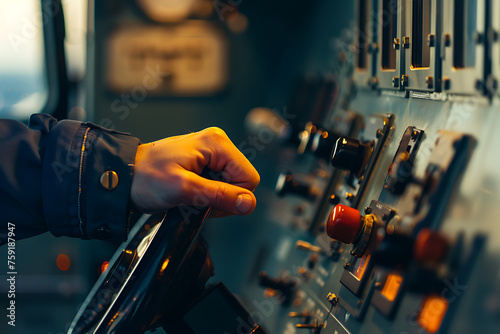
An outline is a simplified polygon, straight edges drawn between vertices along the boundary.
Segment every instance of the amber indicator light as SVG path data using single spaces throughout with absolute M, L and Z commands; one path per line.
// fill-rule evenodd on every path
M 390 301 L 394 301 L 401 286 L 402 280 L 402 276 L 401 276 L 397 274 L 388 274 L 388 275 L 385 282 L 383 287 L 381 293 L 384 297 Z
M 357 260 L 355 265 L 352 271 L 353 275 L 359 280 L 361 280 L 364 274 L 369 263 L 369 261 L 371 256 L 372 255 L 368 254 Z
M 101 265 L 101 273 L 102 273 L 108 268 L 109 264 L 109 262 L 108 261 L 104 261 Z
M 424 329 L 429 333 L 436 333 L 440 327 L 449 305 L 447 299 L 442 297 L 438 295 L 431 295 L 426 298 L 423 302 L 419 313 L 417 321 L 420 327 Z
M 56 263 L 58 268 L 62 271 L 66 271 L 70 268 L 71 262 L 69 257 L 65 254 L 59 254 L 56 259 Z

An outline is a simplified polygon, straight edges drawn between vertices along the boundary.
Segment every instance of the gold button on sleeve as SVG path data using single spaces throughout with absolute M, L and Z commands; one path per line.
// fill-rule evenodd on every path
M 110 191 L 116 188 L 118 184 L 119 180 L 117 173 L 114 171 L 106 171 L 101 175 L 100 182 L 101 184 L 105 189 Z

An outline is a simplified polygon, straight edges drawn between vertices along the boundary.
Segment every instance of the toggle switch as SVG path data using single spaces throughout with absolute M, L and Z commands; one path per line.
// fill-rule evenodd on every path
M 371 142 L 363 143 L 357 139 L 346 137 L 339 137 L 337 140 L 331 156 L 331 164 L 336 168 L 350 171 L 358 176 L 365 168 L 368 163 L 370 157 L 373 150 Z
M 313 245 L 310 243 L 302 240 L 298 240 L 296 243 L 296 247 L 299 249 L 316 253 L 321 253 L 322 251 L 322 249 L 320 247 Z
M 301 312 L 289 312 L 289 317 L 294 318 L 295 318 L 299 317 L 304 319 L 305 322 L 306 320 L 314 315 L 311 311 L 310 313 L 307 309 Z
M 283 196 L 286 194 L 294 194 L 311 200 L 316 197 L 317 191 L 312 187 L 307 184 L 308 183 L 298 181 L 294 179 L 291 173 L 286 172 L 284 173 L 280 173 L 277 180 L 275 191 L 278 196 Z
M 326 326 L 325 325 L 324 323 L 319 323 L 317 318 L 316 318 L 313 323 L 305 324 L 296 324 L 296 328 L 299 329 L 309 329 L 313 330 L 312 333 L 317 334 L 319 334 L 321 330 L 322 329 Z

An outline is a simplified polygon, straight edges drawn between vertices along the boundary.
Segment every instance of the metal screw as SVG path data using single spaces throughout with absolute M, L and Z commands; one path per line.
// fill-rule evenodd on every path
M 449 77 L 444 77 L 443 80 L 443 86 L 444 90 L 449 90 L 451 87 L 451 81 Z
M 376 43 L 372 43 L 368 45 L 368 50 L 367 48 L 368 53 L 372 53 L 376 51 L 377 51 L 378 47 L 378 44 Z
M 346 200 L 352 201 L 354 197 L 355 196 L 351 193 L 347 192 L 346 195 Z
M 432 87 L 433 89 L 433 77 L 431 76 L 427 76 L 426 79 L 427 88 L 431 89 Z
M 474 34 L 474 40 L 476 44 L 482 44 L 484 41 L 484 34 L 480 33 L 476 31 Z
M 378 79 L 375 77 L 371 77 L 367 79 L 367 85 L 373 89 L 375 89 L 377 87 L 378 83 Z
M 403 88 L 407 86 L 408 84 L 408 75 L 401 75 L 401 87 L 403 87 Z
M 443 38 L 444 40 L 444 46 L 447 47 L 451 46 L 451 35 L 449 34 L 444 34 Z
M 343 267 L 345 270 L 349 270 L 351 265 L 351 264 L 352 263 L 349 262 L 345 263 Z
M 409 48 L 410 46 L 410 37 L 406 36 L 404 37 L 403 38 L 403 44 L 404 48 Z
M 364 211 L 366 215 L 367 214 L 370 214 L 372 211 L 373 210 L 369 207 L 365 207 Z
M 393 49 L 398 50 L 399 50 L 400 46 L 400 42 L 399 38 L 394 38 L 393 41 Z
M 475 88 L 478 90 L 482 90 L 484 87 L 484 85 L 482 81 L 478 79 L 479 80 L 476 80 L 475 84 Z
M 486 80 L 486 88 L 488 92 L 492 92 L 497 90 L 498 86 L 498 84 L 497 80 L 490 75 L 489 74 Z
M 436 36 L 433 34 L 429 34 L 427 37 L 427 42 L 429 47 L 435 47 L 436 41 Z
M 494 29 L 490 28 L 489 30 L 488 28 L 488 41 L 491 43 L 493 43 L 497 41 L 498 39 L 498 34 Z
M 392 80 L 393 86 L 394 88 L 398 88 L 399 86 L 399 81 L 400 81 L 398 77 L 396 75 L 395 78 L 394 76 Z

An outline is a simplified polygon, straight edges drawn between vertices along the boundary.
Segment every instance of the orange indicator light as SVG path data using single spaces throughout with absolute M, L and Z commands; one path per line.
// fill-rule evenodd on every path
M 436 333 L 440 327 L 449 305 L 447 299 L 442 297 L 438 295 L 430 295 L 423 301 L 418 317 L 417 321 L 420 327 L 424 329 L 429 333 Z
M 401 286 L 402 280 L 402 276 L 401 276 L 397 274 L 388 274 L 386 280 L 382 289 L 381 294 L 390 301 L 394 301 Z
M 352 272 L 355 277 L 359 280 L 361 280 L 365 272 L 369 262 L 371 256 L 372 255 L 368 254 L 357 260 L 353 270 Z
M 104 261 L 101 266 L 101 273 L 105 271 L 108 267 L 109 266 L 109 262 L 108 261 Z

